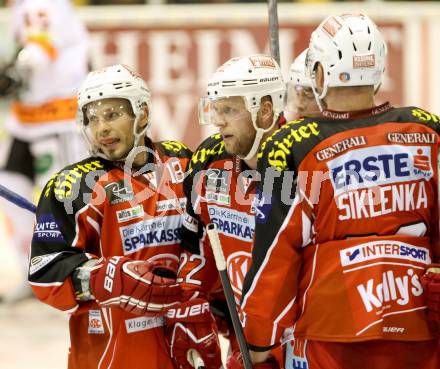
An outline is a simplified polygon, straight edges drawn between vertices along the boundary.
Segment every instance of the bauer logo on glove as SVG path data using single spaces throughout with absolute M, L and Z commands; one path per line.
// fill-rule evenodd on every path
M 119 307 L 134 314 L 140 315 L 151 314 L 155 315 L 164 313 L 166 309 L 179 302 L 180 296 L 180 286 L 176 284 L 176 277 L 177 267 L 176 263 L 170 263 L 166 261 L 135 261 L 126 257 L 116 256 L 105 260 L 96 266 L 91 273 L 90 284 L 91 289 L 96 300 L 101 306 L 112 307 Z

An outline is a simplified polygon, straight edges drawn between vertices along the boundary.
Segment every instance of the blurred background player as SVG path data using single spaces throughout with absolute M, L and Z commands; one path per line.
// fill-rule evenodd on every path
M 11 137 L 10 147 L 5 166 L 0 172 L 0 183 L 32 201 L 34 186 L 40 190 L 54 172 L 68 164 L 86 156 L 86 152 L 80 135 L 76 130 L 75 120 L 76 106 L 76 94 L 80 84 L 87 72 L 87 50 L 88 36 L 85 28 L 78 18 L 68 0 L 18 0 L 12 2 L 11 17 L 11 25 L 18 50 L 16 58 L 7 70 L 12 82 L 2 94 L 18 94 L 5 121 L 5 126 Z M 0 206 L 7 219 L 10 236 L 11 245 L 18 254 L 20 267 L 27 270 L 29 248 L 35 216 L 0 198 Z M 5 302 L 13 302 L 32 295 L 23 273 L 23 284 L 3 295 Z
M 123 368 L 140 369 L 173 369 L 165 341 L 163 311 L 181 298 L 181 287 L 175 282 L 180 251 L 180 238 L 179 233 L 185 200 L 183 190 L 184 169 L 192 153 L 183 144 L 174 141 L 152 142 L 146 134 L 150 124 L 150 93 L 145 81 L 124 66 L 115 65 L 89 74 L 81 88 L 78 99 L 78 123 L 83 129 L 92 156 L 86 159 L 68 166 L 49 181 L 43 191 L 39 201 L 31 250 L 29 280 L 35 294 L 44 303 L 71 314 L 69 324 L 70 334 L 69 369 Z
M 252 265 L 244 283 L 242 305 L 246 336 L 256 362 L 263 362 L 283 331 L 277 321 L 293 307 L 291 335 L 295 337 L 294 346 L 286 355 L 287 368 L 426 369 L 438 368 L 438 327 L 430 322 L 426 313 L 427 303 L 431 313 L 439 310 L 438 274 L 431 264 L 440 261 L 438 217 L 438 183 L 439 117 L 416 107 L 393 108 L 389 103 L 375 105 L 375 88 L 380 82 L 384 70 L 387 48 L 378 27 L 366 16 L 358 13 L 327 17 L 312 34 L 307 59 L 307 66 L 318 104 L 323 108 L 322 117 L 287 124 L 267 140 L 257 167 L 266 179 L 275 178 L 270 189 L 261 187 L 261 210 L 268 220 L 256 223 Z M 289 196 L 281 197 L 282 189 L 290 185 Z M 240 360 L 235 360 L 229 368 L 241 368 Z
M 199 120 L 201 124 L 213 124 L 220 132 L 204 140 L 192 156 L 188 169 L 189 173 L 184 183 L 185 193 L 188 199 L 185 218 L 181 229 L 182 245 L 186 252 L 182 256 L 179 278 L 184 292 L 183 304 L 173 308 L 168 320 L 168 335 L 173 359 L 179 368 L 191 369 L 191 365 L 187 360 L 187 352 L 191 349 L 197 350 L 203 360 L 205 369 L 219 369 L 221 365 L 220 352 L 217 335 L 217 329 L 231 341 L 230 351 L 238 351 L 224 295 L 205 228 L 211 222 L 217 224 L 224 254 L 227 260 L 229 274 L 237 303 L 240 299 L 243 279 L 250 263 L 254 229 L 255 202 L 256 168 L 257 152 L 262 142 L 274 132 L 284 120 L 283 115 L 285 86 L 279 66 L 270 55 L 252 55 L 231 59 L 217 69 L 209 81 L 206 95 L 199 102 Z M 198 316 L 174 316 L 174 311 L 185 311 L 207 306 L 209 301 L 211 309 L 200 308 Z M 217 326 L 212 316 L 211 311 L 217 319 Z
M 313 92 L 311 79 L 306 74 L 306 56 L 308 49 L 306 49 L 298 55 L 291 65 L 290 64 L 288 79 L 286 83 L 286 104 L 284 113 L 287 121 L 299 119 L 305 117 L 316 117 L 320 115 L 320 111 L 315 99 Z

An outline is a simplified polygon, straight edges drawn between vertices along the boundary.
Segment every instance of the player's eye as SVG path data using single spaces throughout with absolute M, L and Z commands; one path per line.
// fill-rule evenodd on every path
M 95 115 L 91 116 L 89 116 L 87 117 L 88 121 L 88 122 L 93 123 L 97 123 L 99 120 L 97 116 Z
M 121 116 L 121 113 L 116 112 L 112 111 L 113 112 L 108 112 L 105 116 L 105 120 L 108 121 L 113 121 L 117 119 Z

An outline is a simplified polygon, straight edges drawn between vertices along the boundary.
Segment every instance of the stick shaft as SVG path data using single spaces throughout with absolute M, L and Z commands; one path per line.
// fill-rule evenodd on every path
M 250 355 L 247 346 L 243 331 L 236 308 L 234 293 L 233 292 L 227 272 L 226 263 L 219 238 L 216 224 L 210 223 L 207 227 L 207 232 L 213 251 L 216 264 L 220 277 L 231 318 L 233 326 L 242 356 L 245 369 L 252 369 L 252 365 Z
M 279 36 L 279 28 L 277 8 L 277 0 L 268 0 L 268 8 L 269 28 L 269 32 L 270 48 L 271 54 L 280 66 L 280 59 Z
M 36 206 L 29 201 L 25 198 L 0 184 L 0 196 L 11 202 L 16 205 L 33 213 L 36 213 Z

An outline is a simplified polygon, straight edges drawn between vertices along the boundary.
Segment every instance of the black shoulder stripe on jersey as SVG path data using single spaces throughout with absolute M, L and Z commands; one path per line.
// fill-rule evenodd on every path
M 52 176 L 46 185 L 41 195 L 48 198 L 52 191 L 58 200 L 63 202 L 78 196 L 80 190 L 83 190 L 86 185 L 89 187 L 93 188 L 90 178 L 98 178 L 114 167 L 106 160 L 96 157 L 91 157 L 84 160 L 68 166 Z
M 263 168 L 274 167 L 279 171 L 285 171 L 287 168 L 296 170 L 301 162 L 314 147 L 324 140 L 338 133 L 346 131 L 374 126 L 387 123 L 418 124 L 425 125 L 440 134 L 440 117 L 417 107 L 406 107 L 402 108 L 393 108 L 383 113 L 368 117 L 343 120 L 332 120 L 320 117 L 304 119 L 289 122 L 274 133 L 262 146 L 258 155 L 259 162 L 264 157 L 265 163 L 261 163 Z
M 58 255 L 40 269 L 28 276 L 29 282 L 44 283 L 62 282 L 68 278 L 75 268 L 88 260 L 87 256 L 81 251 L 83 250 L 73 248 L 66 245 L 57 245 L 57 251 Z M 44 263 L 44 258 L 48 251 L 47 245 L 40 247 L 39 244 L 34 242 L 32 246 L 32 254 L 30 260 L 30 272 L 34 263 L 36 266 L 41 259 Z
M 216 160 L 221 160 L 230 157 L 230 155 L 226 153 L 224 143 L 220 134 L 216 134 L 209 137 L 202 142 L 193 154 L 188 164 L 186 174 L 183 185 L 185 195 L 188 200 L 187 202 L 186 211 L 189 216 L 197 220 L 197 232 L 193 232 L 183 226 L 181 228 L 181 246 L 189 252 L 199 254 L 200 252 L 200 240 L 203 236 L 204 230 L 204 225 L 199 215 L 194 212 L 194 205 L 197 200 L 198 196 L 194 185 L 199 179 L 203 175 L 202 171 L 211 163 Z
M 176 141 L 161 141 L 156 143 L 156 145 L 161 149 L 162 153 L 170 157 L 189 158 L 187 159 L 191 158 L 192 152 L 186 145 L 180 142 Z
M 224 142 L 220 134 L 214 134 L 204 140 L 194 152 L 191 158 L 188 168 L 191 172 L 194 171 L 198 171 L 202 170 L 208 166 L 212 162 L 217 160 L 221 160 L 232 157 L 226 151 Z
M 74 214 L 87 205 L 97 183 L 101 177 L 116 167 L 111 162 L 97 157 L 92 157 L 68 166 L 53 176 L 46 185 L 42 192 L 37 210 L 37 222 L 39 217 L 45 214 L 51 214 L 56 222 L 62 224 L 64 220 L 74 221 Z M 76 235 L 73 227 L 66 227 L 63 234 L 66 242 L 69 246 Z
M 203 231 L 199 226 L 199 232 L 197 233 L 192 232 L 182 225 L 180 228 L 179 232 L 181 241 L 181 247 L 185 250 L 193 254 L 201 254 L 200 245 L 200 238 L 202 237 Z

